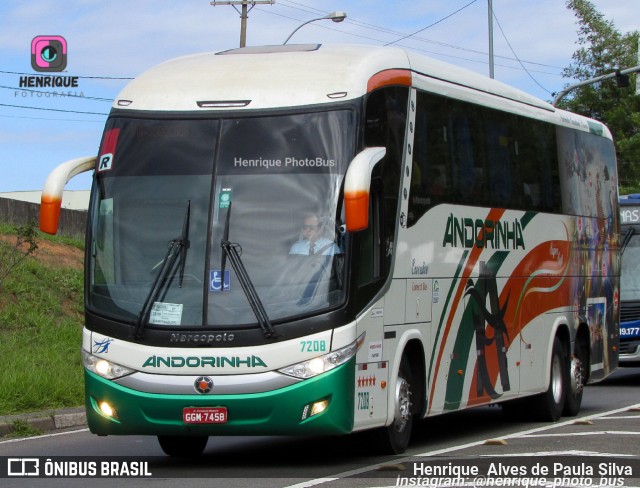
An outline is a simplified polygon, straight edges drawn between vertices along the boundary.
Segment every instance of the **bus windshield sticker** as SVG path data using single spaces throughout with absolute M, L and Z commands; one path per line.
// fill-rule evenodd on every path
M 160 325 L 181 325 L 181 320 L 183 308 L 183 304 L 176 304 L 160 302 L 155 302 L 150 313 L 149 323 Z
M 98 166 L 97 171 L 99 172 L 111 170 L 113 162 L 113 157 L 115 152 L 120 130 L 118 127 L 105 131 L 104 139 L 98 160 Z
M 211 292 L 230 291 L 230 270 L 226 269 L 228 270 L 224 270 L 224 281 L 221 275 L 221 270 L 210 270 L 210 281 L 209 291 Z
M 220 209 L 224 209 L 229 208 L 229 207 L 231 200 L 231 189 L 229 188 L 224 188 L 220 190 L 219 199 L 219 207 Z

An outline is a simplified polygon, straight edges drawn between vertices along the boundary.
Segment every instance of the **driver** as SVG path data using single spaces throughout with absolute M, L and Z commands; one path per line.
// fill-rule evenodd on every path
M 340 248 L 332 241 L 323 236 L 324 227 L 320 218 L 316 213 L 309 213 L 304 216 L 301 232 L 301 238 L 291 246 L 289 254 L 306 255 L 332 255 L 341 253 Z

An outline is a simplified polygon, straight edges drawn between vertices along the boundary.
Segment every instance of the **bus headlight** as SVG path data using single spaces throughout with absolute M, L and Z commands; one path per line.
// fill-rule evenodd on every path
M 82 349 L 83 366 L 90 371 L 106 379 L 116 379 L 133 373 L 135 370 L 111 362 L 102 358 L 97 357 Z
M 364 333 L 358 339 L 342 349 L 337 350 L 278 370 L 281 373 L 298 378 L 307 379 L 326 372 L 340 365 L 345 363 L 355 355 L 364 338 Z

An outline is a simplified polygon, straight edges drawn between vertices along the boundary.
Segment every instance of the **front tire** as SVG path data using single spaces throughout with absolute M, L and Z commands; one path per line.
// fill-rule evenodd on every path
M 158 436 L 158 441 L 164 453 L 170 456 L 188 458 L 200 456 L 203 452 L 208 441 L 208 436 Z
M 395 387 L 394 398 L 394 409 L 395 411 L 393 423 L 379 431 L 379 443 L 384 453 L 391 454 L 400 454 L 406 451 L 410 440 L 413 423 L 412 405 L 411 398 L 414 393 L 414 389 L 413 378 L 407 357 L 403 356 L 401 362 Z

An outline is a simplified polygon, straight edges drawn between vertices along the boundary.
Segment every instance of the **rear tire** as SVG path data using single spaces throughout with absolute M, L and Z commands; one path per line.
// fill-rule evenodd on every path
M 378 441 L 382 451 L 388 454 L 400 454 L 406 451 L 410 440 L 413 423 L 412 405 L 411 398 L 414 393 L 414 389 L 413 378 L 407 357 L 403 356 L 401 362 L 395 387 L 394 398 L 394 407 L 395 413 L 393 423 L 390 425 L 381 429 L 377 432 L 378 436 Z
M 546 391 L 533 397 L 530 412 L 533 418 L 540 421 L 557 421 L 562 415 L 566 402 L 568 386 L 568 368 L 563 346 L 559 338 L 555 336 L 552 351 L 549 386 Z
M 158 436 L 158 441 L 164 453 L 173 457 L 197 457 L 202 454 L 208 441 L 208 436 Z
M 581 405 L 584 387 L 586 380 L 586 374 L 587 360 L 583 344 L 580 339 L 576 339 L 574 353 L 573 357 L 569 360 L 568 385 L 566 399 L 563 414 L 567 416 L 575 416 L 579 413 Z

